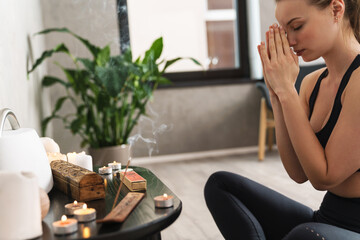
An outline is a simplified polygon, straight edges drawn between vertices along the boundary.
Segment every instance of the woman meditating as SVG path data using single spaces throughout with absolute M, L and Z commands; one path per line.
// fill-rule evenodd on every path
M 319 210 L 315 211 L 270 189 L 242 176 L 227 172 L 217 172 L 210 176 L 205 187 L 205 196 L 207 205 L 224 238 L 229 239 L 256 239 L 347 240 L 360 239 L 360 67 L 360 28 L 359 24 L 360 12 L 360 0 L 277 0 L 276 15 L 279 25 L 273 24 L 266 33 L 266 43 L 262 42 L 257 48 L 262 62 L 265 81 L 269 90 L 275 120 L 276 138 L 281 160 L 289 176 L 299 184 L 309 180 L 315 189 L 327 191 Z M 294 86 L 299 71 L 298 56 L 307 62 L 323 57 L 327 66 L 310 74 L 303 79 L 299 95 Z

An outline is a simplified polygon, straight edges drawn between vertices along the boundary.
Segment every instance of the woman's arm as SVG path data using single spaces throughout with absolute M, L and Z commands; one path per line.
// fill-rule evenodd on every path
M 291 179 L 298 183 L 305 183 L 308 179 L 303 170 L 297 157 L 293 147 L 285 124 L 280 102 L 278 98 L 270 86 L 267 80 L 265 71 L 263 73 L 265 82 L 269 90 L 270 99 L 272 106 L 274 116 L 275 124 L 275 132 L 276 140 L 280 157 L 284 167 Z M 266 32 L 266 38 L 268 44 L 269 42 L 269 32 Z M 260 45 L 259 44 L 258 49 L 260 57 L 261 57 Z M 262 65 L 264 70 L 264 64 L 262 60 Z
M 302 183 L 307 181 L 308 179 L 300 163 L 292 145 L 287 129 L 284 119 L 283 114 L 280 102 L 276 96 L 271 98 L 271 101 L 273 109 L 275 124 L 276 140 L 281 159 L 282 163 L 283 163 L 284 167 L 291 179 L 298 183 Z
M 351 88 L 344 98 L 343 107 L 336 125 L 329 140 L 325 150 L 321 146 L 308 120 L 307 115 L 303 108 L 301 101 L 294 87 L 293 83 L 296 78 L 294 68 L 296 63 L 289 57 L 291 53 L 283 28 L 280 32 L 276 27 L 276 31 L 270 32 L 269 47 L 270 56 L 268 56 L 264 44 L 261 45 L 261 53 L 265 71 L 269 84 L 277 96 L 279 100 L 283 114 L 285 124 L 294 149 L 305 174 L 316 189 L 325 190 L 338 185 L 343 182 L 357 171 L 360 167 L 360 150 L 359 146 L 360 142 L 360 106 L 360 85 L 355 81 L 358 86 Z

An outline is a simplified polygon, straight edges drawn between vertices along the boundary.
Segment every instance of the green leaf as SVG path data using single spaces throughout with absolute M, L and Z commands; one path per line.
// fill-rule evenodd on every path
M 127 72 L 126 69 L 119 69 L 112 67 L 106 67 L 108 68 L 102 67 L 96 67 L 96 74 L 105 87 L 110 96 L 115 97 L 119 94 L 124 84 L 125 80 L 127 76 Z
M 81 128 L 81 127 L 85 122 L 83 117 L 81 116 L 77 116 L 79 117 L 75 119 L 71 122 L 70 127 L 71 130 L 73 134 L 74 134 L 78 133 Z
M 202 64 L 197 60 L 193 58 L 188 58 L 191 60 L 197 65 L 201 66 L 203 68 Z
M 65 87 L 68 88 L 70 85 L 61 79 L 55 77 L 49 76 L 45 76 L 42 81 L 42 85 L 43 87 L 47 87 L 51 86 L 56 83 L 60 83 L 61 84 Z
M 36 60 L 35 63 L 31 69 L 27 72 L 28 74 L 34 71 L 45 59 L 50 57 L 55 53 L 62 52 L 66 53 L 70 55 L 70 53 L 68 49 L 65 45 L 66 44 L 60 43 L 62 44 L 57 45 L 54 49 L 45 51 L 42 53 L 41 57 Z
M 86 139 L 83 139 L 80 146 L 82 147 L 80 148 L 84 148 L 89 145 L 90 142 Z
M 98 96 L 97 101 L 97 108 L 100 109 L 107 109 L 109 107 L 110 99 L 109 95 L 104 91 L 101 91 Z
M 159 77 L 157 81 L 159 84 L 166 84 L 164 85 L 168 84 L 172 84 L 172 82 L 168 79 L 164 77 Z
M 92 54 L 95 60 L 96 59 L 98 54 L 101 50 L 100 48 L 92 44 L 87 40 L 70 31 L 69 29 L 65 28 L 49 28 L 51 29 L 46 29 L 42 31 L 37 33 L 38 34 L 46 34 L 52 32 L 61 32 L 68 33 L 72 35 L 84 44 Z
M 91 72 L 94 72 L 95 68 L 95 64 L 94 61 L 88 60 L 90 59 L 82 58 L 77 58 L 77 60 L 81 62 L 84 66 L 87 69 Z
M 163 74 L 167 68 L 176 62 L 182 59 L 183 58 L 180 57 L 166 61 L 165 65 L 162 71 Z
M 54 109 L 53 113 L 56 113 L 62 106 L 65 100 L 69 98 L 70 97 L 65 96 L 67 97 L 62 97 L 58 99 L 55 105 L 55 109 Z
M 128 62 L 132 62 L 132 52 L 130 48 L 127 48 L 124 54 L 123 53 L 124 59 L 124 60 Z
M 143 62 L 144 63 L 149 63 L 147 62 L 151 59 L 149 58 L 153 58 L 153 61 L 156 61 L 161 55 L 163 48 L 163 38 L 161 37 L 154 41 L 152 45 L 148 51 L 146 51 L 145 56 Z
M 89 73 L 86 71 L 85 70 L 71 69 L 64 68 L 60 66 L 63 71 L 65 74 L 70 84 L 73 88 L 76 94 L 82 93 L 86 93 L 88 86 Z
M 97 56 L 96 60 L 96 64 L 99 66 L 105 66 L 108 61 L 109 61 L 110 57 L 110 48 L 108 44 L 105 48 L 101 49 L 101 50 Z

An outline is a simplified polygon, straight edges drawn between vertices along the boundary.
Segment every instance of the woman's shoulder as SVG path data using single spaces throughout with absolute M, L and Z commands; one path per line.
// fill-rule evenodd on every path
M 326 68 L 327 67 L 323 67 L 310 73 L 304 77 L 301 83 L 300 90 L 300 96 L 302 96 L 306 99 L 309 99 L 312 92 L 314 88 L 317 81 Z

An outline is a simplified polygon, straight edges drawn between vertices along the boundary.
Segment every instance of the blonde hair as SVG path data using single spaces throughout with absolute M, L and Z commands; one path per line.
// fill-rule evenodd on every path
M 344 15 L 350 22 L 351 27 L 356 38 L 359 43 L 360 43 L 360 0 L 344 0 L 345 4 L 345 15 Z M 316 5 L 319 9 L 323 9 L 327 7 L 331 4 L 332 0 L 306 0 L 312 5 Z M 282 1 L 280 0 L 276 0 L 276 2 Z

